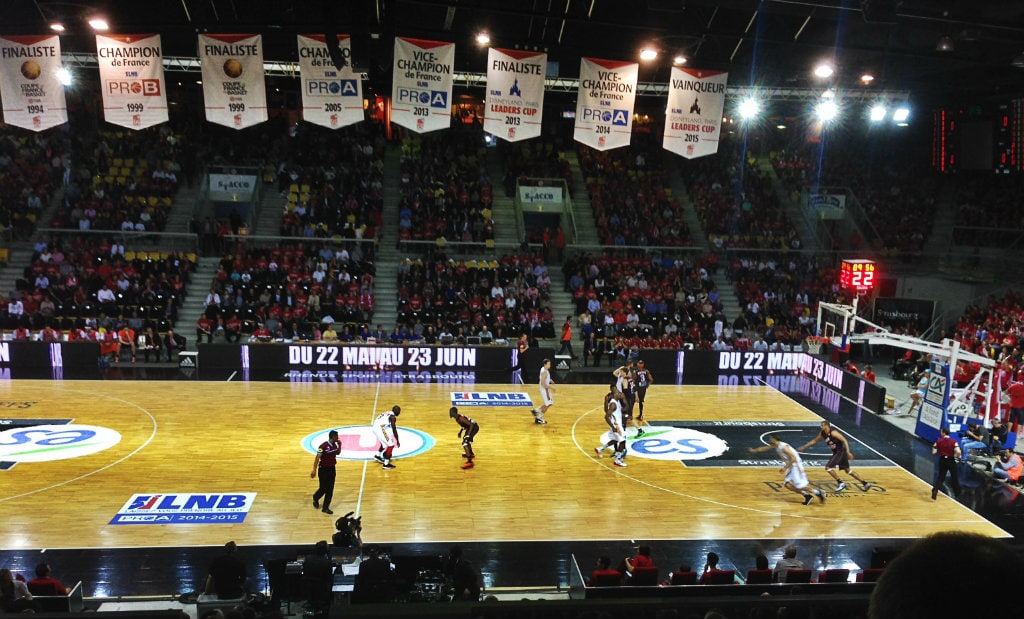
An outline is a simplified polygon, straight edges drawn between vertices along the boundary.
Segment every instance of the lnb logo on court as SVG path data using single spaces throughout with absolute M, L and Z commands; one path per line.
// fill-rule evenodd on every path
M 702 460 L 720 456 L 728 450 L 728 443 L 715 435 L 687 428 L 652 426 L 640 437 L 627 439 L 628 455 L 647 459 L 677 461 L 684 460 Z M 606 433 L 601 440 L 609 440 Z
M 69 425 L 37 425 L 25 428 L 10 429 L 0 432 L 0 461 L 24 463 L 54 461 L 82 457 L 103 451 L 118 444 L 122 438 L 120 433 L 108 428 L 89 425 L 67 424 Z
M 312 454 L 316 454 L 319 446 L 328 440 L 328 435 L 331 429 L 337 430 L 341 444 L 340 458 L 346 460 L 372 460 L 377 451 L 379 443 L 370 426 L 347 426 L 325 429 L 309 435 L 302 440 L 302 448 Z M 393 452 L 394 459 L 418 455 L 431 449 L 436 441 L 429 435 L 421 431 L 403 426 L 398 426 L 398 437 L 400 444 Z

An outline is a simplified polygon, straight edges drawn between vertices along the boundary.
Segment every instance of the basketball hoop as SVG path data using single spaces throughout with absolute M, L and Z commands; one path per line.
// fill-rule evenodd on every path
M 817 355 L 821 353 L 822 347 L 830 342 L 830 338 L 822 336 L 807 336 L 805 340 L 808 348 L 808 352 L 813 355 Z

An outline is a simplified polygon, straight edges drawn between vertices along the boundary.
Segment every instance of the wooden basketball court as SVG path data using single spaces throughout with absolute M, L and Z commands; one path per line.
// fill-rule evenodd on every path
M 656 385 L 647 393 L 648 458 L 632 453 L 623 469 L 594 454 L 605 428 L 600 409 L 605 387 L 597 385 L 558 385 L 548 425 L 535 425 L 528 406 L 459 407 L 482 426 L 475 444 L 476 468 L 463 470 L 458 425 L 448 417 L 453 391 L 538 393 L 533 385 L 362 384 L 63 381 L 10 381 L 0 383 L 6 430 L 0 436 L 0 480 L 0 543 L 6 549 L 219 545 L 229 538 L 246 545 L 306 543 L 334 532 L 334 518 L 351 510 L 362 516 L 363 537 L 379 543 L 636 539 L 877 538 L 919 537 L 933 531 L 957 529 L 1002 537 L 1009 534 L 943 494 L 933 503 L 927 484 L 856 441 L 854 467 L 875 486 L 866 493 L 854 485 L 840 493 L 822 467 L 807 465 L 811 483 L 828 491 L 827 503 L 804 506 L 797 495 L 781 489 L 779 467 L 760 460 L 775 454 L 748 454 L 766 431 L 798 432 L 790 442 L 799 445 L 815 432 L 819 417 L 772 388 Z M 109 524 L 134 495 L 212 494 L 256 493 L 244 522 L 237 524 Z M 340 461 L 332 517 L 315 510 L 310 501 L 318 482 L 310 478 L 314 456 L 305 447 L 333 428 L 343 428 L 347 460 Z M 363 433 L 375 413 L 400 404 L 399 436 L 413 453 L 397 458 L 395 471 L 381 470 Z M 65 452 L 79 450 L 48 423 L 105 428 L 121 436 L 99 452 L 54 461 Z M 718 459 L 679 459 L 694 443 L 672 439 L 679 425 L 697 424 L 697 431 L 732 439 Z M 821 442 L 804 455 L 810 463 L 827 452 Z M 857 432 L 837 418 L 832 422 L 855 441 Z

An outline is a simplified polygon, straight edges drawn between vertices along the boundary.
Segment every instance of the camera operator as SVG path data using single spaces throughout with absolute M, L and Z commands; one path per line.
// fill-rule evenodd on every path
M 446 569 L 446 573 L 452 585 L 453 594 L 452 601 L 478 601 L 481 589 L 479 573 L 473 565 L 462 556 L 461 546 L 455 545 L 450 548 Z
M 349 512 L 337 519 L 335 524 L 337 532 L 332 536 L 332 544 L 339 547 L 352 546 L 361 547 L 361 517 L 352 518 L 353 512 Z

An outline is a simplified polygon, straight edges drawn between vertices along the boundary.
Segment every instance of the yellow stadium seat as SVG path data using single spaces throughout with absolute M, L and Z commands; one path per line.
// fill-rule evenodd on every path
M 113 165 L 119 167 L 123 165 L 123 159 L 121 158 L 115 158 L 111 161 Z
M 124 254 L 125 260 L 130 262 L 134 260 L 136 256 L 136 252 L 132 251 L 126 250 Z

